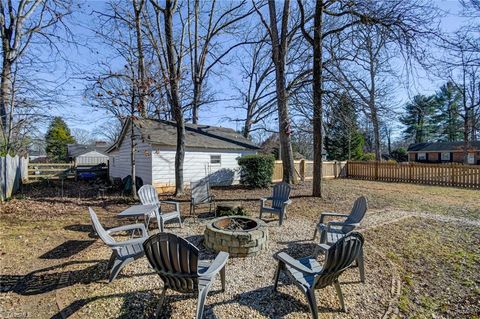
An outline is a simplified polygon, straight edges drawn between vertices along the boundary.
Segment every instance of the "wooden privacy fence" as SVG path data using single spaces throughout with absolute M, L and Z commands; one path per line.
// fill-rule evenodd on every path
M 335 178 L 345 176 L 346 170 L 345 172 L 346 162 L 328 161 L 330 162 L 323 162 L 323 166 L 322 168 L 323 174 L 323 178 Z M 313 161 L 303 160 L 295 160 L 294 163 L 295 171 L 299 179 L 303 181 L 308 180 L 312 180 L 313 176 Z M 274 170 L 272 178 L 272 182 L 277 182 L 283 180 L 283 164 L 281 160 L 275 161 Z
M 401 163 L 375 162 L 370 162 L 348 161 L 346 171 L 347 178 L 396 182 L 418 183 L 422 184 L 448 186 L 471 188 L 480 188 L 480 166 L 476 165 L 442 164 Z
M 27 177 L 27 173 L 28 159 L 17 155 L 13 157 L 9 155 L 5 157 L 0 157 L 0 201 L 10 198 L 20 187 L 23 181 L 26 181 Z
M 28 180 L 49 179 L 59 179 L 76 178 L 76 166 L 72 163 L 30 163 L 28 166 Z

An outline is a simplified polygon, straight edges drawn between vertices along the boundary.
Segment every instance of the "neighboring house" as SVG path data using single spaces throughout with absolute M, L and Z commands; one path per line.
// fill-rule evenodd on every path
M 440 163 L 453 162 L 464 163 L 464 143 L 460 141 L 461 142 L 451 142 L 419 143 L 410 145 L 407 151 L 408 153 L 409 161 L 429 163 Z M 470 142 L 470 147 L 468 150 L 468 164 L 475 164 L 480 165 L 480 141 Z
M 140 177 L 144 184 L 153 184 L 159 192 L 170 191 L 175 187 L 175 161 L 177 134 L 175 122 L 149 119 L 136 119 L 126 121 L 118 139 L 107 151 L 110 159 L 109 172 L 111 178 L 123 178 L 131 174 L 131 141 L 130 134 L 133 121 L 136 148 L 135 157 L 136 176 Z M 185 124 L 185 156 L 183 168 L 184 183 L 187 188 L 191 181 L 199 180 L 208 176 L 212 185 L 229 185 L 239 183 L 239 167 L 236 159 L 242 156 L 256 153 L 258 148 L 255 144 L 238 133 L 231 129 L 206 125 Z
M 96 165 L 104 163 L 107 164 L 110 157 L 106 154 L 106 151 L 109 146 L 104 142 L 96 142 L 93 144 L 86 145 L 82 144 L 67 144 L 67 153 L 70 161 L 76 162 L 76 165 Z

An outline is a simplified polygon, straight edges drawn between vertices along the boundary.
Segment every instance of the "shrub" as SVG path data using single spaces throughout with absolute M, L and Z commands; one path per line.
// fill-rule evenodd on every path
M 275 160 L 272 155 L 247 155 L 249 156 L 244 156 L 238 159 L 238 163 L 241 169 L 240 174 L 241 178 L 240 182 L 244 185 L 257 188 L 264 188 L 269 186 L 272 179 L 273 171 Z
M 391 152 L 391 154 L 392 158 L 396 160 L 398 162 L 404 162 L 408 161 L 408 156 L 406 148 L 400 147 Z
M 363 161 L 371 161 L 375 160 L 376 157 L 374 153 L 365 153 L 362 158 Z

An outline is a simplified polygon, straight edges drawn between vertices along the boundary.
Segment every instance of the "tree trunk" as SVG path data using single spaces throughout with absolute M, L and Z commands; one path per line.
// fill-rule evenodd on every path
M 175 162 L 175 197 L 184 193 L 183 169 L 185 148 L 185 125 L 182 108 L 180 102 L 178 87 L 179 75 L 177 74 L 176 61 L 174 49 L 173 28 L 173 11 L 172 9 L 173 5 L 172 0 L 166 0 L 165 11 L 164 9 L 165 21 L 166 51 L 167 51 L 168 63 L 169 80 L 171 95 L 172 112 L 177 128 L 177 140 Z
M 381 146 L 380 127 L 378 117 L 375 106 L 373 109 L 376 110 L 371 114 L 372 118 L 372 122 L 374 130 L 374 145 L 375 157 L 377 161 L 381 161 L 382 160 L 381 153 Z
M 192 124 L 198 124 L 198 116 L 199 100 L 201 85 L 199 77 L 198 52 L 199 39 L 198 34 L 199 5 L 199 0 L 195 0 L 194 5 L 194 62 L 193 60 L 194 65 L 193 70 L 194 70 L 193 79 L 193 90 L 192 113 Z
M 140 0 L 139 8 L 137 5 L 137 0 L 133 1 L 135 16 L 135 25 L 137 46 L 138 56 L 138 62 L 139 84 L 139 112 L 141 116 L 145 118 L 147 113 L 146 111 L 147 103 L 147 95 L 148 95 L 146 74 L 145 70 L 144 53 L 142 37 L 142 27 L 141 16 L 144 4 L 144 0 Z
M 136 171 L 135 154 L 136 150 L 134 130 L 134 123 L 133 116 L 131 116 L 130 122 L 131 128 L 130 137 L 131 147 L 131 151 L 130 155 L 131 159 L 131 171 L 132 185 L 131 194 L 134 199 L 138 198 L 137 194 L 136 175 Z
M 323 145 L 323 55 L 322 49 L 323 5 L 323 0 L 317 0 L 316 4 L 314 20 L 314 39 L 313 48 L 314 52 L 313 61 L 313 100 L 314 104 L 313 115 L 313 140 L 314 156 L 313 179 L 313 184 L 312 195 L 316 197 L 322 197 L 323 161 L 322 153 Z
M 199 114 L 198 116 L 199 105 L 200 103 L 201 85 L 200 81 L 197 79 L 198 75 L 195 75 L 194 83 L 193 87 L 193 91 L 192 112 L 192 123 L 194 124 L 198 124 Z
M 279 40 L 277 25 L 275 2 L 274 0 L 269 0 L 269 9 L 272 46 L 272 58 L 275 66 L 276 84 L 277 104 L 278 108 L 279 134 L 281 153 L 281 157 L 283 164 L 283 181 L 287 183 L 296 183 L 296 177 L 294 169 L 293 154 L 290 135 L 291 131 L 288 108 L 288 95 L 286 89 L 285 68 L 285 64 L 288 46 L 287 32 L 286 28 L 288 25 L 290 0 L 285 0 L 282 18 L 282 33 Z
M 10 142 L 9 137 L 10 133 L 8 127 L 9 129 L 10 124 L 8 120 L 9 114 L 9 108 L 11 92 L 11 65 L 7 59 L 5 59 L 5 53 L 2 67 L 1 80 L 0 112 L 2 133 L 2 143 L 4 144 L 5 150 L 8 153 L 10 150 Z
M 462 90 L 463 100 L 462 98 L 464 112 L 463 139 L 463 162 L 468 165 L 468 159 L 469 137 L 469 113 L 467 103 L 467 99 L 466 78 L 466 67 L 467 66 L 463 65 L 463 83 Z M 463 59 L 463 53 L 462 56 L 462 61 L 464 64 Z

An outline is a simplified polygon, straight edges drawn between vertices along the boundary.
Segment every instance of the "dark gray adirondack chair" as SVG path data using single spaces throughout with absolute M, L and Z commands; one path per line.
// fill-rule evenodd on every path
M 313 319 L 318 319 L 318 309 L 315 296 L 315 290 L 324 288 L 330 285 L 334 285 L 341 305 L 342 311 L 346 311 L 343 295 L 338 278 L 358 257 L 362 250 L 364 240 L 362 235 L 357 232 L 351 232 L 339 240 L 327 249 L 324 264 L 320 265 L 315 258 L 308 257 L 296 260 L 287 254 L 283 252 L 275 256 L 278 261 L 278 265 L 275 276 L 274 291 L 278 290 L 277 289 L 280 272 L 285 272 L 307 297 Z
M 178 292 L 185 293 L 198 293 L 198 297 L 196 317 L 198 319 L 202 318 L 205 300 L 216 275 L 220 273 L 222 288 L 223 292 L 225 289 L 225 266 L 228 260 L 229 254 L 225 252 L 220 252 L 212 262 L 198 260 L 198 249 L 192 244 L 186 240 L 176 235 L 169 233 L 158 233 L 150 237 L 144 244 L 145 253 L 150 263 L 164 282 L 163 289 L 157 309 L 156 314 L 157 317 L 162 307 L 167 289 L 171 289 Z
M 342 214 L 331 212 L 325 212 L 320 215 L 320 220 L 315 229 L 313 239 L 315 239 L 318 231 L 320 234 L 320 244 L 332 245 L 341 238 L 359 226 L 364 217 L 368 207 L 367 200 L 363 195 L 355 201 L 350 214 Z M 359 256 L 358 260 L 358 264 L 361 280 L 363 283 L 365 280 L 363 249 L 362 252 Z M 347 218 L 343 222 L 331 221 L 326 224 L 324 220 L 327 216 Z M 323 251 L 325 246 L 319 245 L 315 251 L 315 255 Z
M 144 224 L 135 224 L 117 227 L 106 230 L 104 228 L 99 221 L 97 216 L 93 209 L 89 207 L 89 212 L 95 231 L 105 244 L 113 250 L 109 261 L 108 268 L 110 271 L 109 282 L 112 282 L 117 276 L 121 269 L 131 262 L 143 256 L 144 255 L 143 246 L 144 241 L 148 238 L 148 234 Z M 116 241 L 111 235 L 112 233 L 119 232 L 130 231 L 134 232 L 137 230 L 141 230 L 141 238 L 134 238 L 123 241 Z
M 279 217 L 279 225 L 282 225 L 284 218 L 287 218 L 287 214 L 286 209 L 289 204 L 291 204 L 291 200 L 289 198 L 291 188 L 289 184 L 284 182 L 281 182 L 273 187 L 273 193 L 271 197 L 260 198 L 260 214 L 259 218 L 261 219 L 264 212 L 278 215 Z M 272 200 L 272 206 L 270 207 L 265 206 L 267 200 Z
M 204 178 L 204 179 L 190 183 L 191 195 L 190 210 L 190 214 L 195 216 L 195 210 L 196 206 L 203 204 L 209 204 L 209 212 L 212 212 L 212 205 L 215 211 L 215 197 L 211 194 L 210 183 L 208 178 Z
M 179 203 L 174 201 L 159 201 L 158 194 L 154 186 L 150 185 L 143 185 L 138 191 L 138 195 L 140 200 L 143 205 L 150 204 L 157 205 L 157 210 L 149 215 L 146 224 L 148 226 L 150 219 L 155 218 L 157 219 L 158 226 L 160 231 L 163 232 L 164 230 L 164 222 L 174 219 L 177 219 L 181 227 L 183 227 L 180 214 L 180 210 Z M 167 204 L 171 205 L 175 207 L 173 211 L 163 212 L 162 208 L 162 204 Z

